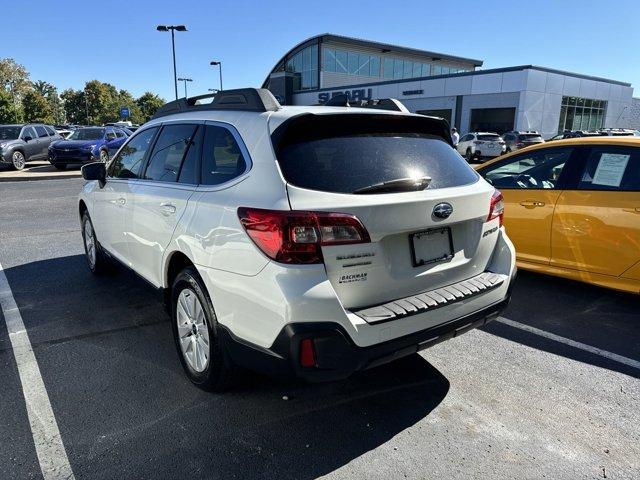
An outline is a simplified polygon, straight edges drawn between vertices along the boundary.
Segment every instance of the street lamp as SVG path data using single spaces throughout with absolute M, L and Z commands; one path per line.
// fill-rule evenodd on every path
M 185 98 L 187 98 L 187 82 L 191 82 L 194 81 L 190 78 L 179 78 L 176 80 L 184 82 Z
M 220 87 L 220 91 L 224 90 L 223 89 L 222 80 L 222 62 L 220 61 L 211 61 L 210 64 L 212 66 L 219 66 Z
M 187 31 L 186 27 L 183 25 L 159 25 L 155 28 L 159 31 L 164 32 L 171 31 L 172 46 L 173 60 L 174 80 L 175 96 L 176 100 L 178 99 L 177 80 L 176 66 L 175 47 L 175 42 L 174 31 L 178 31 L 182 32 Z

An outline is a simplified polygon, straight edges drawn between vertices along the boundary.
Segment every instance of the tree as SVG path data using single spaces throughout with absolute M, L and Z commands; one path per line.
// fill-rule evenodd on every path
M 53 85 L 45 81 L 39 80 L 32 84 L 35 91 L 42 95 L 47 101 L 51 107 L 54 123 L 63 123 L 65 116 L 63 105 L 58 93 L 57 88 Z
M 70 88 L 63 91 L 60 96 L 63 102 L 67 121 L 73 124 L 89 124 L 86 114 L 85 93 L 81 90 L 75 90 Z
M 136 100 L 136 102 L 141 112 L 142 119 L 140 123 L 148 122 L 152 116 L 156 113 L 158 109 L 166 103 L 166 101 L 157 95 L 150 92 L 146 92 Z
M 29 74 L 24 66 L 20 65 L 11 58 L 4 58 L 0 60 L 0 88 L 11 95 L 13 104 L 14 122 L 20 122 L 22 119 L 22 112 L 20 106 L 22 102 L 22 98 L 25 93 L 31 89 L 31 84 L 29 80 Z
M 54 113 L 52 107 L 42 94 L 35 90 L 26 92 L 22 99 L 23 114 L 27 122 L 54 123 Z
M 4 89 L 0 89 L 0 124 L 15 123 L 18 121 L 16 115 L 16 110 L 12 95 L 8 91 L 7 93 Z

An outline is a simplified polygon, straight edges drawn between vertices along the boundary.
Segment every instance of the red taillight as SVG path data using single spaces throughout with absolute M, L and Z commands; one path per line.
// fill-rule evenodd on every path
M 300 344 L 300 366 L 307 368 L 314 367 L 316 364 L 314 348 L 312 339 L 303 339 Z
M 524 145 L 524 143 L 522 142 L 516 142 L 516 146 L 519 147 L 523 147 Z
M 503 225 L 504 211 L 504 202 L 502 193 L 498 190 L 494 190 L 494 191 L 491 197 L 489 214 L 486 221 L 490 221 L 499 218 L 499 225 L 502 226 Z
M 321 247 L 326 246 L 362 243 L 370 242 L 369 234 L 357 217 L 347 214 L 323 212 L 295 211 L 278 211 L 239 207 L 238 214 L 240 221 L 250 237 L 262 252 L 272 259 L 283 263 L 298 264 L 323 263 Z

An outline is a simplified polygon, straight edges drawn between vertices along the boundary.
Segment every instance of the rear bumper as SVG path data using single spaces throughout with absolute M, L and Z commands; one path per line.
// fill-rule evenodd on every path
M 277 337 L 271 348 L 267 349 L 252 345 L 237 338 L 226 328 L 221 328 L 221 333 L 224 337 L 227 353 L 236 364 L 274 376 L 285 377 L 297 377 L 310 382 L 319 382 L 343 379 L 355 372 L 387 363 L 419 351 L 483 325 L 497 317 L 509 304 L 513 277 L 505 298 L 500 301 L 473 313 L 436 326 L 385 342 L 365 347 L 356 346 L 341 325 L 333 322 L 316 322 L 294 323 L 286 325 Z M 316 366 L 308 368 L 301 367 L 299 360 L 300 345 L 303 339 L 313 339 Z

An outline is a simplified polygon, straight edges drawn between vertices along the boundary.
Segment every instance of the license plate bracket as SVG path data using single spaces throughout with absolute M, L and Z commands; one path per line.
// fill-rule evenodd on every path
M 447 261 L 453 258 L 453 243 L 450 227 L 441 227 L 413 233 L 409 235 L 409 241 L 411 249 L 412 261 L 413 267 L 419 267 L 435 263 Z

